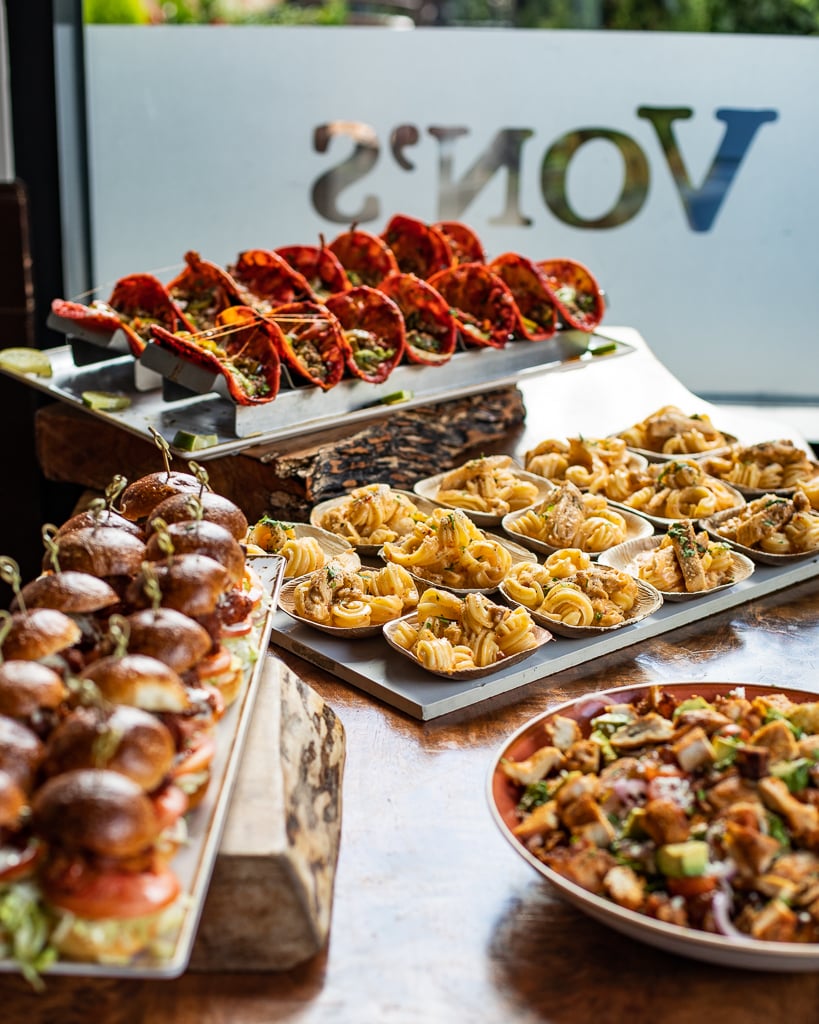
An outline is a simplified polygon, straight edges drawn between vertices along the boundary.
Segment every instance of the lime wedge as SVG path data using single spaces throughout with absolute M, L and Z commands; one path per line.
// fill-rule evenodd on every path
M 591 346 L 588 349 L 590 355 L 595 356 L 606 354 L 608 354 L 617 350 L 617 343 L 612 341 L 613 342 L 606 342 Z
M 397 404 L 410 400 L 413 396 L 413 392 L 408 390 L 400 390 L 385 396 L 380 399 L 380 404 L 390 405 Z
M 218 436 L 215 434 L 199 434 L 190 432 L 183 430 L 178 430 L 176 433 L 172 442 L 172 446 L 184 451 L 196 451 L 211 447 L 218 443 Z
M 24 373 L 30 373 L 40 377 L 50 378 L 53 373 L 51 364 L 47 355 L 39 349 L 23 347 L 12 347 L 0 351 L 0 367 Z
M 121 392 L 109 392 L 88 390 L 83 392 L 81 396 L 83 404 L 89 408 L 99 411 L 121 411 L 128 408 L 131 404 L 131 400 L 128 396 Z

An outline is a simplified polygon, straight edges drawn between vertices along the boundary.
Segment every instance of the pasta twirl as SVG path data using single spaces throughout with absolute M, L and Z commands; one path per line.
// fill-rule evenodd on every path
M 441 480 L 435 498 L 443 504 L 467 510 L 484 512 L 500 516 L 525 507 L 538 499 L 538 487 L 533 481 L 524 479 L 515 470 L 513 461 L 509 456 L 497 455 L 473 459 L 445 475 Z
M 345 499 L 324 510 L 318 518 L 317 525 L 348 540 L 354 545 L 378 545 L 395 540 L 410 533 L 418 522 L 423 521 L 426 517 L 409 497 L 395 490 L 386 484 L 374 483 L 353 490 Z
M 418 600 L 418 591 L 409 573 L 397 565 L 379 570 L 361 569 L 355 572 L 346 570 L 336 562 L 330 562 L 297 585 L 293 593 L 294 610 L 297 615 L 318 624 L 340 628 L 353 629 L 376 625 L 398 618 L 416 607 Z
M 617 511 L 609 507 L 605 498 L 597 494 L 583 493 L 571 482 L 564 482 L 549 498 L 516 517 L 503 521 L 507 529 L 522 536 L 531 538 L 557 548 L 570 547 L 593 553 L 598 553 L 626 540 L 627 525 L 624 517 Z

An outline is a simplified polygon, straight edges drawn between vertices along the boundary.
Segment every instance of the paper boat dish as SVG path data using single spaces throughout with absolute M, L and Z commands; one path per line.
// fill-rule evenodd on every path
M 663 537 L 655 536 L 626 542 L 610 549 L 600 557 L 599 563 L 628 573 L 639 579 L 636 558 L 643 553 L 655 550 L 663 542 Z M 731 551 L 734 574 L 731 581 L 706 590 L 693 592 L 658 589 L 664 601 L 677 602 L 685 602 L 726 590 L 751 576 L 755 567 L 751 559 L 737 551 Z
M 382 629 L 381 623 L 357 627 L 339 627 L 314 621 L 295 613 L 294 593 L 297 586 L 309 578 L 311 573 L 288 581 L 282 588 L 279 597 L 279 608 L 294 620 L 307 626 L 339 639 L 362 639 L 379 635 Z
M 477 593 L 488 595 L 496 592 L 502 583 L 486 588 L 461 588 L 424 577 L 413 567 L 405 566 L 406 570 L 419 588 L 419 593 L 429 587 L 436 587 L 447 591 L 461 597 L 471 593 Z M 510 553 L 513 565 L 523 562 L 532 560 L 531 552 L 525 548 L 497 534 L 487 533 L 487 537 L 499 543 Z M 386 563 L 391 560 L 386 558 L 382 548 L 378 550 L 379 557 Z
M 393 639 L 393 635 L 400 622 L 408 622 L 416 626 L 418 620 L 416 613 L 386 623 L 382 628 L 385 641 L 396 651 L 424 671 L 441 678 L 460 681 L 478 679 L 504 670 L 524 660 L 532 655 L 553 638 L 550 631 L 537 625 L 533 627 L 538 646 L 506 657 L 490 665 L 450 672 L 440 671 L 428 668 L 411 652 L 401 646 Z
M 597 895 L 566 878 L 537 858 L 513 832 L 517 824 L 518 788 L 502 769 L 504 761 L 521 761 L 532 755 L 544 743 L 544 727 L 557 715 L 574 719 L 585 733 L 591 720 L 613 704 L 634 703 L 648 696 L 649 686 L 634 685 L 588 693 L 537 716 L 522 726 L 506 740 L 491 761 L 486 784 L 486 794 L 491 817 L 510 846 L 570 903 L 596 921 L 618 932 L 653 947 L 713 964 L 762 971 L 814 971 L 819 969 L 819 943 L 778 942 L 714 934 L 689 927 L 665 922 L 626 908 L 601 895 Z M 711 701 L 719 694 L 726 693 L 737 687 L 736 683 L 700 682 L 663 683 L 661 688 L 680 700 L 697 695 Z M 810 701 L 814 695 L 781 687 L 740 684 L 748 700 L 774 693 L 784 693 L 795 702 Z
M 308 523 L 297 523 L 286 520 L 281 521 L 292 527 L 296 539 L 311 538 L 316 540 L 328 561 L 332 559 L 338 561 L 347 569 L 354 571 L 360 568 L 360 558 L 349 542 L 345 539 L 326 530 Z M 248 551 L 248 558 L 253 559 L 259 557 L 269 557 L 269 553 L 265 552 L 254 551 L 251 547 Z M 288 565 L 285 569 L 285 579 L 291 579 L 292 575 Z
M 708 518 L 699 521 L 701 528 L 705 529 L 713 539 L 727 544 L 735 550 L 757 563 L 775 566 L 785 565 L 802 560 L 819 557 L 819 548 L 799 552 L 778 554 L 767 552 L 757 548 L 748 547 L 722 535 L 718 531 L 718 527 L 727 520 L 737 515 L 738 509 L 733 509 L 718 513 Z M 819 520 L 819 513 L 812 514 Z
M 310 513 L 310 524 L 340 538 L 363 557 L 372 557 L 378 555 L 382 542 L 374 543 L 356 543 L 342 534 L 334 534 L 321 525 L 322 518 L 326 512 L 349 501 L 349 495 L 345 494 L 319 503 L 313 507 Z M 423 513 L 428 516 L 438 505 L 419 496 L 409 491 L 393 488 L 394 493 L 401 495 L 410 501 Z
M 614 509 L 622 516 L 626 523 L 626 542 L 650 536 L 654 533 L 654 528 L 647 518 L 623 506 L 613 502 L 608 502 L 609 506 Z M 535 552 L 541 553 L 547 556 L 552 554 L 566 546 L 554 546 L 544 541 L 515 532 L 512 526 L 516 520 L 525 514 L 527 510 L 523 510 L 503 516 L 502 525 L 503 529 L 523 545 Z M 593 560 L 599 558 L 601 552 L 586 552 Z
M 526 608 L 534 621 L 548 630 L 565 638 L 577 639 L 602 636 L 610 632 L 633 625 L 652 614 L 662 606 L 663 597 L 657 589 L 644 581 L 636 579 L 638 595 L 631 615 L 623 622 L 607 626 L 575 626 L 559 621 L 554 620 L 525 605 L 520 605 Z M 514 606 L 522 604 L 510 596 L 503 583 L 500 590 L 505 599 Z
M 440 507 L 449 508 L 458 508 L 469 516 L 475 524 L 482 528 L 499 525 L 504 517 L 500 514 L 477 510 L 461 505 L 439 501 L 436 496 L 439 492 L 441 483 L 450 472 L 445 472 L 417 481 L 413 488 L 414 494 Z M 553 483 L 542 476 L 528 472 L 515 463 L 506 470 L 516 478 L 534 484 L 537 488 L 537 497 L 520 512 L 546 499 L 555 488 Z

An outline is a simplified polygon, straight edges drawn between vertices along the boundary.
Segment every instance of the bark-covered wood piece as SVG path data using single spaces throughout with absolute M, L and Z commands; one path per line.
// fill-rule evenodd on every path
M 409 410 L 391 410 L 388 415 L 364 425 L 338 423 L 333 429 L 258 446 L 241 453 L 214 458 L 205 463 L 213 489 L 238 504 L 253 523 L 263 514 L 305 521 L 313 504 L 369 482 L 383 482 L 407 489 L 418 479 L 455 466 L 469 457 L 469 449 L 479 452 L 505 439 L 524 422 L 525 410 L 521 392 L 513 386 Z M 103 492 L 116 473 L 131 479 L 162 469 L 161 457 L 152 441 L 146 440 L 63 402 L 55 402 L 38 410 L 35 423 L 37 457 L 45 478 Z M 185 460 L 176 458 L 172 468 L 185 470 Z
M 243 756 L 192 957 L 191 969 L 210 971 L 266 971 L 290 968 L 310 958 L 324 946 L 329 932 L 341 826 L 342 781 L 345 756 L 345 737 L 342 725 L 330 707 L 287 666 L 269 656 L 257 698 Z
M 271 492 L 270 501 L 271 509 L 293 518 L 306 515 L 312 505 L 371 482 L 384 482 L 401 489 L 410 489 L 417 480 L 457 466 L 467 457 L 469 450 L 494 443 L 521 425 L 526 417 L 521 392 L 512 386 L 507 388 L 401 412 L 369 425 L 350 437 L 325 445 L 305 454 L 280 456 L 269 461 L 280 479 L 289 483 L 295 478 L 301 481 L 304 489 L 304 505 L 298 503 L 299 488 L 291 486 Z

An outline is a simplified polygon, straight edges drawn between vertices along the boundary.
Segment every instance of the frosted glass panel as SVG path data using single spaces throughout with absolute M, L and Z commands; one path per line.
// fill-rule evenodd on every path
M 379 233 L 395 211 L 432 221 L 457 216 L 478 231 L 490 256 L 512 250 L 537 259 L 569 255 L 589 265 L 610 295 L 609 322 L 637 327 L 667 366 L 695 392 L 819 396 L 819 362 L 813 352 L 814 325 L 819 321 L 817 267 L 819 148 L 814 130 L 814 97 L 819 95 L 819 39 L 450 29 L 398 32 L 374 28 L 164 27 L 91 26 L 86 30 L 96 277 L 103 291 L 123 273 L 152 269 L 169 278 L 188 248 L 225 264 L 244 248 L 315 242 L 320 233 L 331 239 L 353 221 Z

